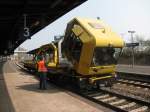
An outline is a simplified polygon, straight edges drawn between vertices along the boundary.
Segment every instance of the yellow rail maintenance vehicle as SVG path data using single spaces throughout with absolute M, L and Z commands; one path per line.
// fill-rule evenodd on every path
M 73 69 L 71 73 L 70 74 L 78 80 L 78 83 L 81 88 L 84 88 L 89 87 L 95 85 L 93 86 L 99 87 L 100 83 L 103 83 L 107 85 L 111 86 L 112 82 L 115 77 L 115 66 L 117 63 L 118 58 L 121 52 L 124 45 L 124 42 L 122 38 L 114 32 L 111 29 L 108 25 L 104 24 L 101 20 L 93 19 L 78 18 L 74 18 L 73 20 L 68 23 L 64 38 L 62 45 L 63 52 L 62 50 L 62 52 L 72 64 L 73 65 Z
M 38 56 L 43 56 L 47 65 L 47 66 L 51 68 L 52 71 L 53 67 L 55 70 L 57 63 L 58 59 L 57 58 L 57 50 L 56 46 L 52 43 L 44 45 L 43 45 L 40 47 L 36 49 L 29 51 L 28 54 L 30 54 L 30 57 L 33 57 L 32 60 L 25 60 L 24 63 L 24 67 L 28 69 L 29 70 L 37 70 L 37 66 Z
M 124 47 L 124 42 L 122 38 L 114 32 L 113 32 L 109 26 L 105 24 L 100 20 L 94 19 L 74 18 L 73 20 L 68 23 L 64 37 L 61 36 L 61 38 L 56 40 L 49 44 L 44 45 L 39 48 L 29 52 L 30 54 L 34 54 L 33 62 L 29 63 L 25 63 L 26 68 L 27 68 L 31 69 L 30 65 L 32 65 L 32 69 L 35 68 L 36 70 L 36 64 L 38 55 L 41 55 L 45 57 L 45 61 L 46 61 L 49 73 L 53 73 L 48 75 L 49 78 L 50 76 L 54 80 L 73 83 L 78 85 L 81 88 L 88 89 L 92 87 L 99 87 L 100 84 L 103 83 L 108 86 L 108 85 L 111 86 L 116 74 L 115 73 L 115 66 L 119 57 L 123 47 Z
M 30 70 L 37 70 L 37 66 L 38 56 L 40 56 L 44 57 L 48 70 L 49 73 L 53 74 L 57 75 L 55 74 L 59 74 L 62 73 L 60 74 L 67 73 L 68 71 L 68 67 L 70 67 L 69 63 L 68 63 L 67 59 L 63 58 L 61 54 L 61 45 L 63 36 L 59 36 L 59 39 L 56 40 L 48 44 L 43 45 L 40 47 L 36 49 L 29 51 L 28 54 L 30 54 L 31 57 L 33 57 L 32 60 L 25 60 L 24 63 L 24 67 Z M 52 74 L 51 76 L 53 76 Z M 58 76 L 57 77 L 58 79 Z
M 62 39 L 59 39 L 59 40 L 51 42 L 51 43 L 41 46 L 40 49 L 39 54 L 43 56 L 47 65 L 48 70 L 49 74 L 50 72 L 52 77 L 53 76 L 57 74 L 63 74 L 68 72 L 67 69 L 69 66 L 68 62 L 63 58 L 62 59 L 61 52 L 61 47 L 60 49 L 61 45 Z

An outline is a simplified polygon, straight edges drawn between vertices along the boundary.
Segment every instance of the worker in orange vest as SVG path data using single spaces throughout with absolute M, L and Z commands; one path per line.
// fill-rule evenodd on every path
M 39 86 L 41 86 L 38 88 L 43 89 L 47 89 L 46 85 L 47 81 L 46 83 L 47 79 L 47 70 L 44 58 L 41 56 L 40 55 L 39 60 L 37 63 L 39 76 L 40 76 L 40 82 Z

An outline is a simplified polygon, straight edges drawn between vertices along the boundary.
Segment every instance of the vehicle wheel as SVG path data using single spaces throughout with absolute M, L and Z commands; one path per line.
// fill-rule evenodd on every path
M 100 88 L 100 84 L 98 83 L 97 82 L 94 86 L 94 89 L 99 89 Z

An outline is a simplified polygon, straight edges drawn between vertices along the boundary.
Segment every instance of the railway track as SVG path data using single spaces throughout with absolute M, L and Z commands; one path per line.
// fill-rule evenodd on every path
M 148 92 L 150 89 L 150 79 L 149 81 L 150 75 L 146 74 L 132 73 L 118 72 L 118 79 L 116 84 L 121 85 L 126 84 L 126 86 L 136 88 L 141 90 L 141 92 L 146 90 Z
M 113 110 L 119 112 L 150 112 L 150 103 L 145 101 L 138 100 L 134 98 L 130 97 L 115 93 L 111 91 L 109 91 L 105 89 L 100 89 L 100 90 L 93 92 L 88 92 L 81 95 L 95 102 L 112 109 Z
M 127 96 L 122 95 L 111 91 L 104 88 L 102 88 L 98 90 L 88 91 L 81 91 L 70 89 L 68 90 L 70 90 L 81 96 L 82 96 L 94 102 L 104 106 L 105 107 L 106 107 L 118 112 L 150 112 L 150 102 L 142 101 L 143 100 L 138 100 L 138 99 Z M 131 81 L 119 80 L 121 83 L 121 81 L 125 83 L 130 82 L 131 84 Z M 23 69 L 21 66 L 17 65 L 19 67 Z M 136 85 L 138 84 L 140 83 L 136 83 Z M 26 69 L 23 70 L 27 71 Z M 146 83 L 145 85 L 147 85 Z
M 131 80 L 139 82 L 145 82 L 150 84 L 150 80 L 148 79 L 150 79 L 150 75 L 148 74 L 134 73 L 121 72 L 117 72 L 117 75 L 119 79 Z
M 149 82 L 141 81 L 130 80 L 124 79 L 118 79 L 117 81 L 118 83 L 122 83 L 130 85 L 138 86 L 139 87 L 146 88 L 150 89 L 150 83 Z

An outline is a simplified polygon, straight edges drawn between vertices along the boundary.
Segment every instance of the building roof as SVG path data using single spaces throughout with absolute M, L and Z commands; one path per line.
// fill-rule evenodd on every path
M 18 53 L 26 53 L 27 51 L 25 48 L 19 47 L 13 52 Z
M 7 55 L 13 53 L 14 49 L 16 49 L 20 44 L 40 30 L 57 19 L 58 18 L 68 12 L 72 9 L 76 7 L 86 1 L 87 0 L 0 0 L 0 32 L 1 36 L 0 41 L 0 55 L 4 55 L 5 54 Z M 24 36 L 24 20 L 26 20 L 26 25 L 30 30 L 30 36 L 28 37 Z M 25 17 L 26 14 L 26 19 L 24 19 Z

